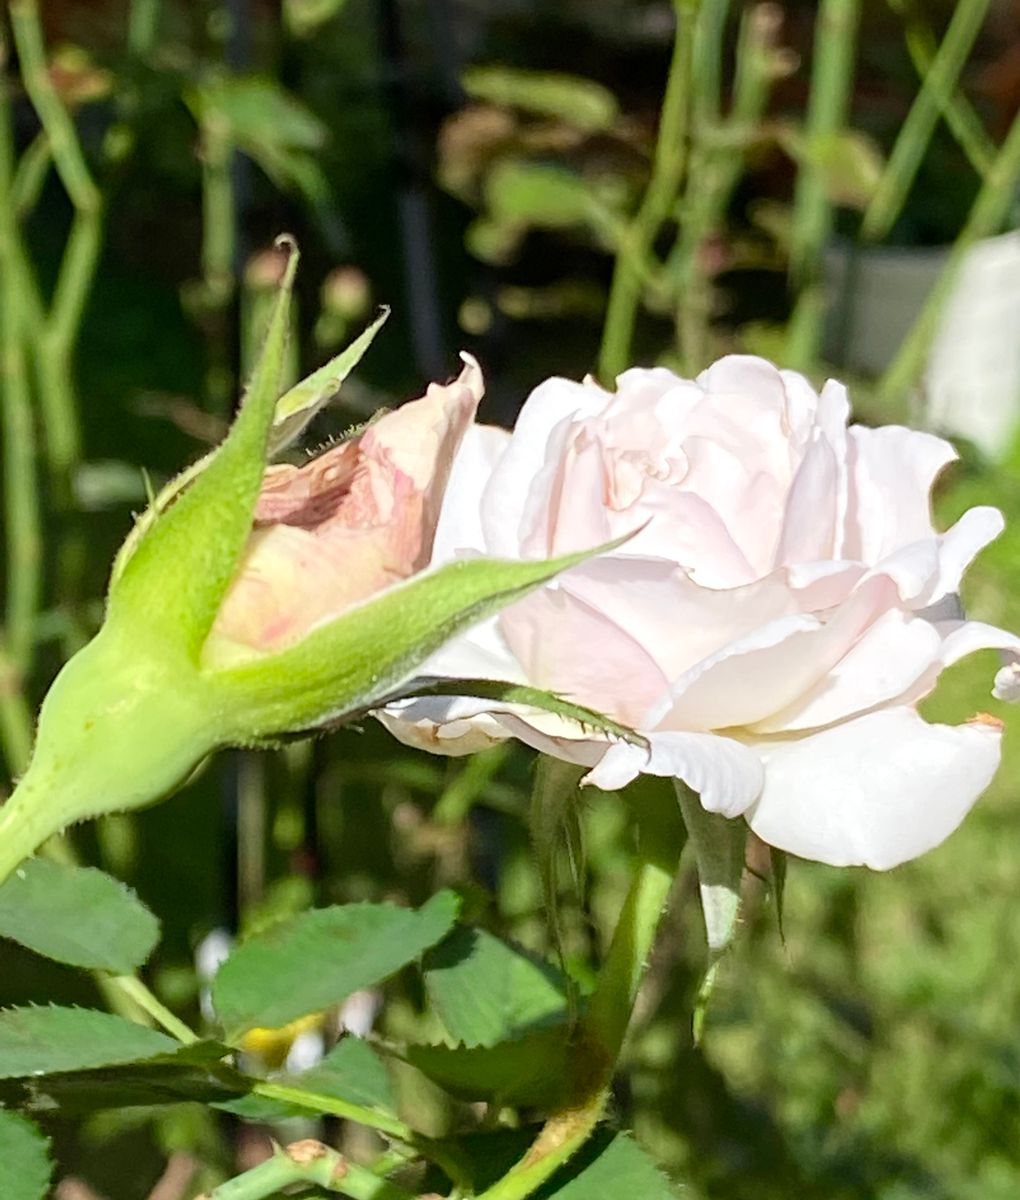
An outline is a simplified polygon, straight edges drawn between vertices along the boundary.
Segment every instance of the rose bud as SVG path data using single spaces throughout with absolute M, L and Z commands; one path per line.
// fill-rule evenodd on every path
M 450 466 L 483 390 L 480 371 L 470 359 L 454 384 L 430 387 L 425 397 L 383 417 L 355 436 L 300 467 L 266 465 L 266 457 L 295 436 L 358 360 L 380 321 L 339 357 L 277 400 L 296 256 L 293 246 L 258 367 L 232 427 L 221 446 L 163 491 L 136 525 L 116 561 L 102 630 L 61 671 L 43 702 L 31 765 L 0 813 L 0 880 L 47 838 L 74 821 L 155 801 L 177 787 L 204 757 L 222 745 L 263 745 L 279 737 L 334 724 L 375 706 L 413 678 L 418 665 L 450 636 L 585 556 L 572 555 L 559 562 L 502 563 L 481 558 L 426 571 Z

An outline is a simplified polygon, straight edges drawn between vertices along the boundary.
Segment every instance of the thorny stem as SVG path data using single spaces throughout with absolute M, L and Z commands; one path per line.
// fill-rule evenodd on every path
M 528 1152 L 505 1176 L 479 1196 L 477 1200 L 525 1200 L 569 1160 L 591 1135 L 604 1111 L 613 1072 L 621 1050 L 656 934 L 676 873 L 685 835 L 676 810 L 634 797 L 639 821 L 639 840 L 634 874 L 585 1018 L 581 1022 L 575 1047 L 575 1072 L 580 1082 L 574 1100 L 549 1118 Z
M 339 1152 L 313 1139 L 294 1143 L 276 1152 L 270 1159 L 213 1189 L 210 1193 L 195 1200 L 263 1200 L 295 1184 L 310 1184 L 331 1193 L 350 1197 L 354 1200 L 412 1200 L 411 1193 L 344 1158 Z
M 686 165 L 693 35 L 701 0 L 674 0 L 676 32 L 650 179 L 638 212 L 622 233 L 611 285 L 598 364 L 598 374 L 607 385 L 628 365 L 645 264 L 656 236 L 671 210 L 682 181 Z

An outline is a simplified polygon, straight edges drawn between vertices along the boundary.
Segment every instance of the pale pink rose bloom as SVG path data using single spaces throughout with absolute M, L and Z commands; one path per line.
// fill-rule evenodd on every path
M 915 710 L 945 667 L 981 647 L 1020 650 L 1014 635 L 962 617 L 957 595 L 965 566 L 1003 527 L 998 510 L 975 507 L 944 534 L 932 527 L 931 485 L 955 452 L 940 438 L 899 427 L 849 427 L 845 387 L 829 381 L 819 395 L 803 377 L 753 357 L 731 356 L 689 382 L 664 369 L 627 371 L 612 394 L 590 381 L 547 380 L 530 395 L 512 432 L 474 427 L 455 462 L 437 533 L 433 561 L 474 554 L 535 558 L 596 545 L 633 531 L 632 540 L 576 569 L 447 645 L 425 668 L 426 673 L 527 682 L 607 713 L 648 735 L 651 750 L 606 739 L 545 713 L 459 698 L 413 701 L 381 714 L 389 729 L 410 743 L 453 754 L 513 735 L 553 755 L 589 766 L 588 781 L 615 790 L 642 772 L 679 778 L 699 793 L 705 809 L 744 819 L 771 845 L 826 863 L 890 868 L 939 844 L 958 824 L 994 775 L 1000 756 L 1000 723 L 980 718 L 959 727 L 927 724 Z
M 381 417 L 352 439 L 331 447 L 302 466 L 268 466 L 255 513 L 255 523 L 237 575 L 226 596 L 204 650 L 205 662 L 223 665 L 286 648 L 356 604 L 427 567 L 432 556 L 434 537 L 451 466 L 483 392 L 481 373 L 473 360 L 468 360 L 459 378 L 449 386 L 431 385 L 425 396 Z

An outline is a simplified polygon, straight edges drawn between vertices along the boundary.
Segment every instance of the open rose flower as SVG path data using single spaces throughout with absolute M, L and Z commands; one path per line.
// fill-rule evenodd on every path
M 441 502 L 455 455 L 483 392 L 481 371 L 469 358 L 459 378 L 449 386 L 431 385 L 425 396 L 381 417 L 356 436 L 321 453 L 302 466 L 276 465 L 267 468 L 255 510 L 254 525 L 237 575 L 225 597 L 204 650 L 206 664 L 219 666 L 283 649 L 362 600 L 422 570 L 429 563 Z
M 403 741 L 455 754 L 512 734 L 553 755 L 591 767 L 587 780 L 605 788 L 620 788 L 641 772 L 679 778 L 700 794 L 705 809 L 745 820 L 769 844 L 824 863 L 889 868 L 942 842 L 990 782 L 1000 758 L 1000 726 L 987 717 L 956 727 L 925 723 L 915 708 L 946 667 L 979 648 L 1019 649 L 1012 634 L 962 618 L 957 597 L 962 574 L 976 553 L 1000 532 L 1003 519 L 993 508 L 973 508 L 947 533 L 934 530 L 930 508 L 931 484 L 955 453 L 944 440 L 903 427 L 849 427 L 846 389 L 830 381 L 818 395 L 804 378 L 756 358 L 732 356 L 688 382 L 663 369 L 627 371 L 613 394 L 588 381 L 548 380 L 526 402 L 512 434 L 485 428 L 472 429 L 453 468 L 437 533 L 434 561 L 480 554 L 534 559 L 602 543 L 629 531 L 635 535 L 614 552 L 581 565 L 449 644 L 427 666 L 439 675 L 504 679 L 547 689 L 627 723 L 646 735 L 650 748 L 610 740 L 545 712 L 460 698 L 416 700 L 389 708 L 380 717 Z

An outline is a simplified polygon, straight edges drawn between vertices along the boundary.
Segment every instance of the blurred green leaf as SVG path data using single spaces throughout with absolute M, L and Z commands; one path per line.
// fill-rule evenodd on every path
M 539 1024 L 556 1021 L 562 1025 L 567 1015 L 567 980 L 555 967 L 518 947 L 514 947 L 482 929 L 461 927 L 427 954 L 424 964 L 424 977 L 427 994 L 451 1039 L 466 1046 L 491 1046 L 510 1039 Z
M 258 1027 L 276 1028 L 309 1013 L 338 1004 L 358 990 L 378 984 L 417 958 L 448 932 L 456 918 L 460 901 L 452 892 L 440 892 L 417 911 L 388 904 L 354 904 L 308 911 L 252 938 L 238 946 L 219 970 L 211 989 L 214 1007 L 232 1042 L 247 1030 Z
M 610 129 L 618 114 L 619 106 L 613 94 L 603 86 L 591 80 L 568 74 L 533 71 L 503 66 L 476 66 L 462 72 L 462 85 L 472 99 L 505 107 L 515 107 L 534 114 L 557 118 L 587 133 Z
M 0 886 L 0 937 L 10 938 L 46 957 L 75 966 L 126 974 L 146 961 L 159 937 L 159 922 L 129 888 L 98 869 L 59 864 L 42 859 L 29 859 Z
M 808 139 L 799 128 L 784 122 L 776 127 L 776 139 L 788 155 L 798 163 L 806 163 L 821 170 L 827 197 L 831 203 L 861 209 L 866 207 L 877 187 L 883 171 L 884 159 L 874 140 L 858 130 L 846 130 L 836 135 L 822 139 Z
M 364 1039 L 349 1035 L 343 1038 L 318 1065 L 298 1075 L 281 1078 L 278 1082 L 298 1092 L 303 1090 L 318 1096 L 326 1096 L 395 1116 L 397 1102 L 390 1077 L 382 1058 Z M 296 1116 L 321 1114 L 321 1109 L 312 1104 L 305 1106 L 296 1101 L 286 1101 L 253 1094 L 219 1103 L 215 1107 L 250 1121 L 268 1122 Z
M 502 224 L 558 229 L 567 228 L 588 223 L 599 210 L 592 188 L 582 177 L 562 166 L 516 159 L 506 159 L 496 165 L 486 180 L 485 195 L 488 209 L 493 219 Z
M 306 37 L 314 33 L 323 24 L 339 15 L 346 6 L 347 0 L 284 0 L 284 18 L 291 33 L 297 37 Z
M 111 1065 L 132 1063 L 176 1050 L 180 1044 L 166 1035 L 116 1016 L 92 1010 L 51 1006 L 14 1008 L 0 1012 L 0 1079 L 41 1076 L 53 1072 L 64 1072 Z
M 16 1114 L 0 1110 L 0 1195 L 5 1200 L 44 1200 L 48 1194 L 53 1165 L 50 1159 L 48 1139 L 30 1121 Z
M 406 1060 L 453 1095 L 466 1100 L 484 1100 L 507 1105 L 539 1105 L 547 1109 L 554 1106 L 564 1094 L 572 1078 L 569 1056 L 569 1028 L 565 1023 L 531 1031 L 520 1037 L 492 1046 L 410 1045 L 405 1052 Z

